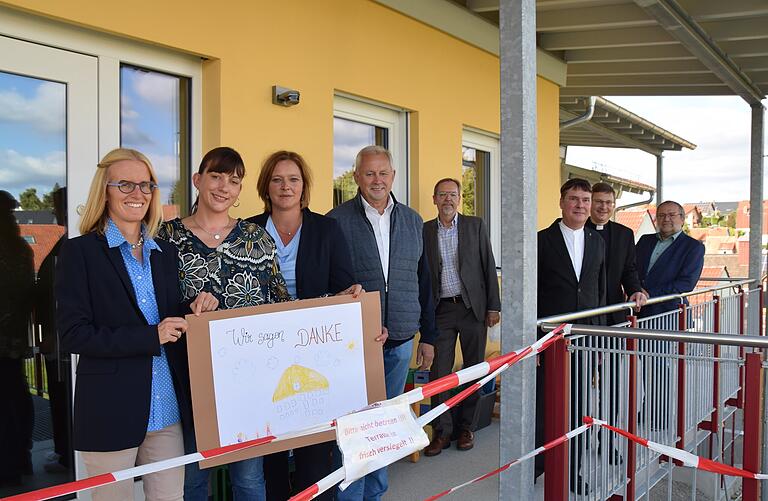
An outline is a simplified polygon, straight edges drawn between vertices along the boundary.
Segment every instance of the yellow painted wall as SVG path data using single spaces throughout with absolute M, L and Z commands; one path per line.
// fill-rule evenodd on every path
M 96 30 L 121 35 L 209 58 L 203 65 L 203 150 L 225 143 L 242 152 L 250 171 L 237 215 L 249 215 L 262 209 L 254 188 L 259 163 L 275 149 L 293 149 L 305 155 L 315 173 L 316 185 L 312 195 L 312 208 L 323 213 L 331 207 L 333 132 L 332 112 L 334 91 L 341 91 L 412 110 L 411 157 L 412 206 L 428 218 L 435 216 L 431 198 L 432 184 L 441 177 L 461 175 L 461 135 L 464 124 L 495 133 L 499 131 L 499 58 L 369 0 L 346 0 L 277 2 L 262 0 L 227 2 L 218 4 L 197 0 L 133 0 L 129 2 L 10 0 L 1 3 Z M 553 216 L 553 186 L 559 183 L 557 114 L 558 86 L 539 77 L 539 110 L 540 224 L 548 224 Z M 301 90 L 301 104 L 290 109 L 271 104 L 271 86 L 277 84 Z

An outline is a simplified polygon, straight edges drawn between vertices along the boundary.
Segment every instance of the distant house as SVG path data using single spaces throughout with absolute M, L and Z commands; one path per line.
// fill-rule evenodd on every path
M 705 246 L 705 254 L 736 254 L 738 250 L 737 237 L 733 236 L 706 235 L 702 242 Z
M 714 201 L 712 202 L 701 202 L 693 204 L 697 207 L 703 217 L 710 217 L 721 214 L 719 208 Z
M 689 203 L 687 204 L 683 204 L 683 207 L 685 215 L 685 222 L 688 226 L 690 228 L 700 227 L 701 225 L 703 216 L 697 204 Z
M 40 224 L 47 225 L 51 224 L 55 225 L 57 222 L 54 213 L 50 210 L 39 210 L 35 211 L 23 210 L 15 210 L 13 213 L 17 223 L 20 225 L 29 224 Z
M 656 231 L 651 213 L 648 209 L 631 209 L 619 211 L 615 214 L 615 221 L 628 227 L 633 231 L 635 238 L 636 243 L 642 235 L 656 233 Z
M 37 273 L 43 261 L 48 255 L 66 230 L 64 226 L 53 224 L 19 224 L 21 237 L 29 244 L 33 251 L 34 255 L 34 263 L 35 273 Z
M 749 200 L 739 201 L 736 211 L 736 228 L 740 230 L 749 230 L 750 213 Z M 768 227 L 768 200 L 763 200 L 763 234 L 765 234 Z

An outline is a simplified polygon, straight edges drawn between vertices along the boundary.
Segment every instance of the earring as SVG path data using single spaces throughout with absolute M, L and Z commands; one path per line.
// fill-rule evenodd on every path
M 233 205 L 233 207 L 239 207 L 240 205 L 240 200 L 239 197 Z

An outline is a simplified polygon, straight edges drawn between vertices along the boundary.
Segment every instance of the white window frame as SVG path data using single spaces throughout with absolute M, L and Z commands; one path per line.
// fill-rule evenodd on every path
M 202 156 L 202 60 L 198 57 L 77 27 L 0 6 L 0 34 L 17 39 L 96 57 L 98 62 L 98 158 L 102 157 L 111 150 L 120 146 L 120 65 L 124 64 L 190 78 L 190 95 L 191 99 L 190 122 L 191 169 Z
M 469 147 L 490 153 L 490 159 L 488 176 L 489 182 L 489 196 L 490 202 L 489 213 L 490 219 L 489 230 L 491 242 L 497 266 L 501 267 L 501 219 L 500 166 L 500 148 L 499 135 L 469 127 L 465 127 L 462 131 L 462 147 Z
M 408 205 L 410 198 L 410 176 L 408 146 L 408 114 L 406 110 L 361 98 L 338 93 L 334 97 L 333 116 L 379 127 L 388 129 L 389 150 L 392 155 L 396 173 L 392 191 L 396 199 L 400 202 Z
M 96 57 L 98 69 L 97 80 L 94 92 L 97 96 L 98 116 L 98 150 L 95 161 L 85 170 L 77 170 L 78 174 L 85 172 L 89 174 L 88 178 L 78 180 L 81 186 L 76 190 L 70 189 L 67 203 L 70 214 L 70 237 L 77 235 L 77 218 L 72 217 L 73 207 L 84 203 L 92 173 L 96 171 L 96 162 L 108 152 L 120 146 L 121 109 L 120 68 L 124 64 L 189 78 L 191 107 L 189 120 L 191 156 L 189 170 L 193 171 L 202 155 L 202 60 L 197 57 L 110 35 L 104 34 L 0 6 L 0 35 L 44 46 Z M 76 451 L 75 473 L 77 480 L 87 475 L 80 453 Z M 72 366 L 72 381 L 74 386 L 76 378 L 77 357 L 74 356 Z M 138 499 L 142 499 L 140 482 L 136 482 L 134 489 Z M 90 499 L 90 492 L 80 492 L 77 499 Z M 73 145 L 68 141 L 68 157 L 71 157 Z M 192 171 L 189 176 L 191 189 Z M 68 137 L 73 133 L 68 130 Z

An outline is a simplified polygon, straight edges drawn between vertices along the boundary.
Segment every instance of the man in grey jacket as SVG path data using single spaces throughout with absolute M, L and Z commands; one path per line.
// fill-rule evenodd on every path
M 358 195 L 332 210 L 327 215 L 337 220 L 349 243 L 355 280 L 367 291 L 380 291 L 382 323 L 388 330 L 389 336 L 383 348 L 386 392 L 389 399 L 402 394 L 406 381 L 416 333 L 420 332 L 416 363 L 423 369 L 429 367 L 434 356 L 433 344 L 436 334 L 429 268 L 422 241 L 423 220 L 415 211 L 395 200 L 391 193 L 395 172 L 390 151 L 378 146 L 367 146 L 358 153 L 355 162 L 354 179 L 358 186 Z M 353 483 L 346 490 L 337 492 L 337 500 L 380 500 L 387 489 L 386 468 L 382 468 Z
M 487 229 L 482 218 L 459 214 L 458 209 L 461 203 L 461 182 L 455 179 L 447 178 L 438 181 L 434 187 L 433 200 L 438 209 L 438 217 L 425 223 L 423 231 L 424 242 L 431 267 L 432 292 L 436 305 L 436 321 L 439 332 L 435 345 L 436 354 L 429 379 L 433 381 L 453 372 L 457 337 L 460 341 L 464 368 L 484 361 L 487 337 L 486 327 L 497 325 L 500 317 L 500 296 L 495 262 Z M 435 456 L 450 446 L 454 424 L 459 428 L 457 448 L 463 451 L 472 449 L 474 444 L 471 427 L 479 395 L 475 393 L 467 398 L 458 409 L 458 423 L 453 422 L 452 413 L 446 412 L 435 420 L 432 441 L 424 451 L 426 456 Z M 432 396 L 432 408 L 439 406 L 447 397 L 443 394 Z

